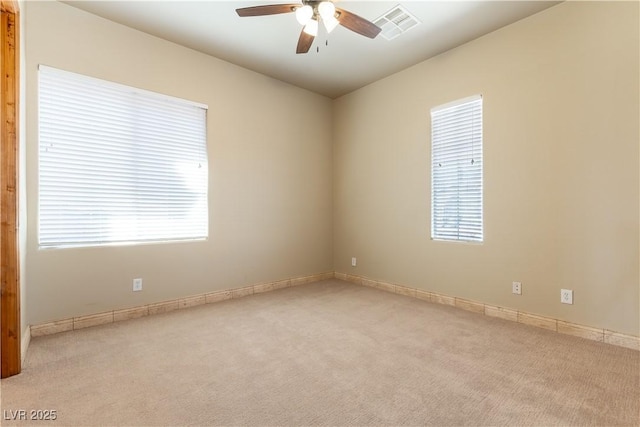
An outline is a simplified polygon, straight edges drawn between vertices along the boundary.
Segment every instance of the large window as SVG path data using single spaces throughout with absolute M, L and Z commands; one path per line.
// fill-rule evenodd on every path
M 431 109 L 432 145 L 431 183 L 432 187 L 432 212 L 431 235 L 432 239 L 443 240 L 483 242 L 483 171 L 482 102 L 482 96 L 474 96 Z
M 206 143 L 206 106 L 40 65 L 39 73 L 39 247 L 86 246 L 143 242 L 203 239 L 208 236 L 208 212 L 207 191 L 208 175 Z

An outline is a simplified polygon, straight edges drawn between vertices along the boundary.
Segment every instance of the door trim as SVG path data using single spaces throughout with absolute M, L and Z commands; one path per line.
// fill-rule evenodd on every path
M 19 25 L 20 21 L 18 1 L 0 0 L 1 27 L 0 32 L 0 132 L 1 136 L 0 159 L 0 277 L 1 284 L 0 313 L 0 333 L 1 377 L 4 378 L 21 373 L 21 339 L 19 257 L 18 236 L 18 172 L 19 86 Z

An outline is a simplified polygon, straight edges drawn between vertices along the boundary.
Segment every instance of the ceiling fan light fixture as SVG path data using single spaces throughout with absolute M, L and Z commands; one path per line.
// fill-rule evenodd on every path
M 331 33 L 339 24 L 339 20 L 332 16 L 328 19 L 322 18 L 325 27 L 327 31 L 327 33 Z
M 302 25 L 307 25 L 312 19 L 314 13 L 313 8 L 309 5 L 304 5 L 304 6 L 297 8 L 295 12 L 297 21 Z
M 316 37 L 318 33 L 318 21 L 314 19 L 311 19 L 306 25 L 303 30 L 305 33 L 311 36 Z
M 318 12 L 322 18 L 323 21 L 327 21 L 331 19 L 335 19 L 335 15 L 334 17 L 336 11 L 335 7 L 333 3 L 329 1 L 322 1 L 322 2 L 318 4 Z

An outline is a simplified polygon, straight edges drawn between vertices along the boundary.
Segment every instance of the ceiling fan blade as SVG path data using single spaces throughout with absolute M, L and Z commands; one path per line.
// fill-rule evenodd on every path
M 297 47 L 296 52 L 297 54 L 306 53 L 308 52 L 313 42 L 315 37 L 304 32 L 304 30 L 303 30 L 299 38 Z
M 296 8 L 300 7 L 300 4 L 278 4 L 274 5 L 270 5 L 256 6 L 236 9 L 236 11 L 240 17 L 259 16 L 287 13 L 294 12 Z
M 371 22 L 355 14 L 340 8 L 336 8 L 336 10 L 339 14 L 338 19 L 339 23 L 350 30 L 362 35 L 373 39 L 381 32 L 381 28 L 380 28 Z

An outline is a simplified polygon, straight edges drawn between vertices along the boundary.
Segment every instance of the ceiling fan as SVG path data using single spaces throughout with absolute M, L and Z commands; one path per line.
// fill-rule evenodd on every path
M 298 41 L 296 54 L 307 53 L 318 33 L 319 21 L 322 21 L 329 34 L 337 25 L 341 25 L 350 30 L 372 39 L 380 33 L 381 29 L 371 22 L 353 13 L 337 7 L 330 1 L 315 1 L 303 0 L 302 3 L 265 5 L 235 9 L 240 17 L 259 16 L 289 13 L 295 12 L 296 18 L 303 28 Z

